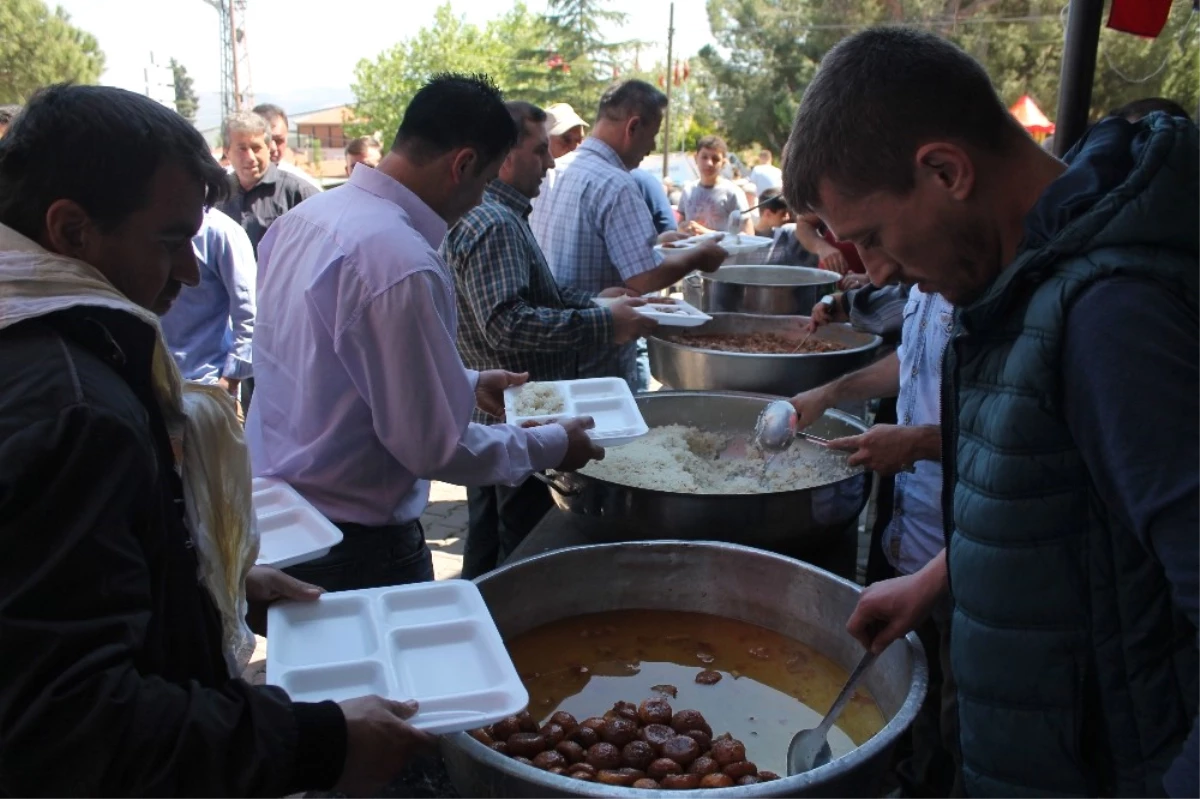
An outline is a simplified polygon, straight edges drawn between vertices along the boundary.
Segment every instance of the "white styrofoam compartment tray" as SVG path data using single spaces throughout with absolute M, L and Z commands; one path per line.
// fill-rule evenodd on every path
M 649 429 L 625 380 L 618 378 L 589 378 L 569 381 L 546 381 L 542 384 L 555 385 L 563 399 L 564 410 L 554 415 L 520 416 L 515 411 L 517 397 L 522 387 L 507 388 L 504 393 L 506 421 L 519 425 L 529 422 L 545 424 L 583 416 L 591 416 L 596 426 L 587 432 L 596 444 L 607 447 L 627 444 L 648 433 Z
M 374 694 L 400 701 L 412 699 L 419 703 L 418 713 L 410 721 L 413 726 L 437 735 L 463 731 L 490 724 L 524 710 L 530 700 L 477 586 L 467 580 L 445 580 L 437 582 L 329 593 L 312 602 L 284 602 L 271 605 L 268 618 L 267 683 L 283 688 L 294 701 L 342 700 Z
M 731 234 L 722 239 L 719 243 L 729 254 L 734 255 L 770 248 L 774 239 L 755 235 L 743 234 Z
M 711 316 L 701 311 L 690 304 L 680 299 L 665 301 L 661 298 L 647 298 L 647 305 L 634 308 L 641 314 L 656 321 L 661 325 L 684 327 L 696 327 L 712 320 Z
M 663 254 L 691 249 L 710 239 L 721 236 L 717 243 L 731 255 L 736 255 L 768 248 L 774 243 L 772 238 L 746 234 L 731 234 L 707 233 L 663 244 L 655 245 L 654 249 Z
M 643 315 L 653 319 L 663 325 L 685 327 L 695 327 L 712 320 L 712 317 L 678 297 L 670 298 L 655 294 L 643 296 L 647 303 L 643 306 L 638 306 L 634 309 Z M 618 298 L 596 298 L 593 302 L 604 307 L 609 307 L 616 302 Z
M 257 564 L 283 568 L 316 559 L 328 553 L 331 547 L 342 541 L 342 532 L 284 481 L 268 478 L 255 478 L 252 483 L 252 504 L 255 512 L 260 539 L 260 546 Z

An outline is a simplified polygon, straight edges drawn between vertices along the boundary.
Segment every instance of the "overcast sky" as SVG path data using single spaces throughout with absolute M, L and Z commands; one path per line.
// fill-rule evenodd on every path
M 432 20 L 437 2 L 408 0 L 379 4 L 343 3 L 313 0 L 247 0 L 246 27 L 250 45 L 252 87 L 257 101 L 274 101 L 295 113 L 352 101 L 351 85 L 354 65 L 363 57 L 371 58 L 401 40 L 409 37 Z M 203 128 L 218 124 L 218 94 L 220 88 L 217 11 L 204 0 L 58 0 L 76 25 L 96 36 L 108 63 L 101 82 L 141 92 L 145 90 L 144 71 L 152 53 L 161 64 L 174 57 L 187 67 L 202 102 L 197 125 Z M 642 39 L 660 45 L 664 57 L 670 0 L 611 0 L 611 8 L 630 13 L 624 31 L 614 31 L 614 37 Z M 703 0 L 675 0 L 676 54 L 691 55 L 711 40 Z M 506 0 L 455 0 L 454 10 L 479 25 L 511 6 Z M 544 0 L 531 0 L 527 5 L 536 12 L 544 8 Z

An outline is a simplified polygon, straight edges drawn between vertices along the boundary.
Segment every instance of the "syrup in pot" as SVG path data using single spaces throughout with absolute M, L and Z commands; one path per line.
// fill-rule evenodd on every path
M 756 625 L 706 614 L 652 610 L 602 612 L 563 619 L 531 630 L 505 643 L 530 696 L 529 712 L 542 723 L 557 710 L 565 710 L 580 720 L 604 714 L 618 701 L 638 702 L 663 694 L 675 710 L 698 709 L 717 735 L 727 732 L 746 745 L 747 757 L 763 769 L 786 775 L 786 751 L 793 733 L 817 726 L 847 678 L 847 672 L 809 646 Z M 886 721 L 872 698 L 859 687 L 828 739 L 835 759 L 881 731 Z M 714 685 L 697 683 L 697 674 L 716 671 L 721 677 Z

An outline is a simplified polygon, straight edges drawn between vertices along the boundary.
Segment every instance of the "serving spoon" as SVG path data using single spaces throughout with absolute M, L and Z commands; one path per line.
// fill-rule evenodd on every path
M 816 728 L 800 731 L 794 735 L 787 750 L 787 775 L 792 776 L 804 773 L 831 761 L 832 754 L 827 738 L 829 731 L 840 715 L 851 697 L 856 686 L 864 674 L 876 659 L 876 655 L 868 650 L 863 656 L 853 671 L 829 710 Z
M 798 416 L 792 404 L 785 400 L 776 400 L 769 403 L 760 413 L 755 426 L 755 442 L 762 450 L 770 452 L 781 452 L 789 447 L 797 436 L 826 447 L 830 445 L 830 440 L 806 432 L 798 429 Z

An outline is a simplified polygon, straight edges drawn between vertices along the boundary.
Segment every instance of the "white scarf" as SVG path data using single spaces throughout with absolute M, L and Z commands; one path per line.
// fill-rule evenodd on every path
M 222 644 L 231 675 L 240 675 L 254 651 L 254 638 L 246 623 L 245 577 L 257 558 L 259 542 L 251 500 L 251 477 L 249 459 L 232 399 L 218 387 L 184 382 L 164 341 L 157 316 L 127 299 L 99 271 L 86 263 L 50 252 L 10 228 L 0 224 L 0 329 L 73 307 L 101 307 L 129 313 L 153 328 L 156 339 L 151 382 L 172 441 L 176 468 L 183 482 L 186 521 L 199 558 L 199 577 L 215 601 L 222 619 Z

